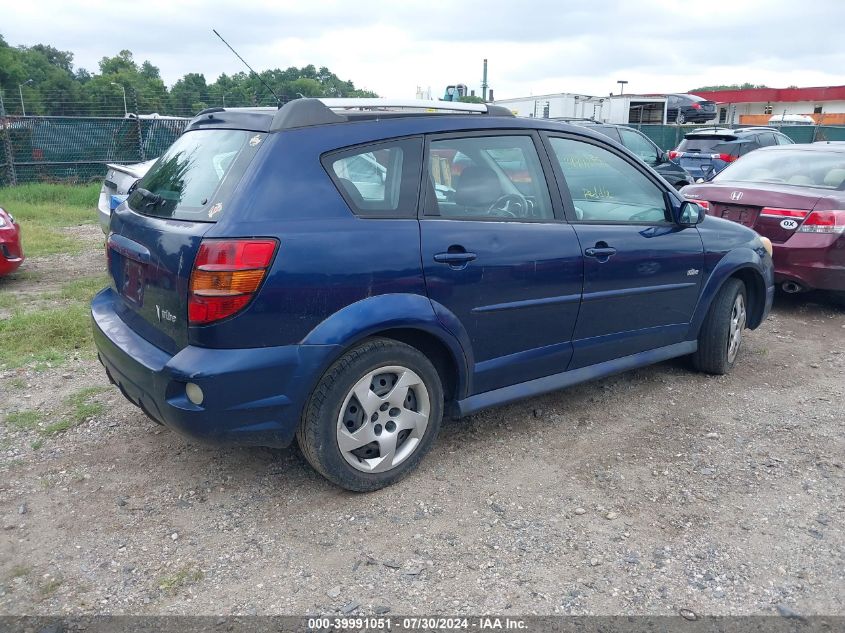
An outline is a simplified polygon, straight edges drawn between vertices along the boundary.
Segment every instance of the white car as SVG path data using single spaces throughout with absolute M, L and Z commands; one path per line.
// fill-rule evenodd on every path
M 145 162 L 129 165 L 107 164 L 108 170 L 101 189 L 98 202 L 98 210 L 99 222 L 104 233 L 108 234 L 110 217 L 113 210 L 128 197 L 129 189 L 146 174 L 157 159 L 153 159 Z

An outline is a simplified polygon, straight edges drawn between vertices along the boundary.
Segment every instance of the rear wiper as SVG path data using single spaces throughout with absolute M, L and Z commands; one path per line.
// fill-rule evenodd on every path
M 134 190 L 146 201 L 146 206 L 154 206 L 160 204 L 162 201 L 162 197 L 144 188 L 138 187 Z

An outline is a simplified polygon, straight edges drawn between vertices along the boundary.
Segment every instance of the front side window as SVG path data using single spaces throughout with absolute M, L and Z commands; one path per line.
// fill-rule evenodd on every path
M 554 217 L 547 185 L 533 140 L 530 136 L 507 135 L 503 136 L 457 138 L 431 141 L 428 164 L 430 189 L 434 194 L 426 212 L 448 218 L 484 218 L 512 220 L 548 220 Z
M 415 215 L 419 173 L 419 155 L 421 151 L 421 139 L 402 139 L 333 153 L 324 158 L 324 165 L 341 193 L 354 213 L 361 215 L 388 216 L 406 216 Z
M 650 223 L 667 221 L 667 213 L 663 190 L 631 164 L 609 150 L 586 142 L 562 138 L 551 138 L 550 143 L 571 195 L 577 220 L 589 222 L 619 222 Z
M 622 137 L 624 145 L 647 164 L 652 165 L 657 164 L 657 149 L 645 138 L 639 133 L 629 129 L 620 128 L 620 133 Z

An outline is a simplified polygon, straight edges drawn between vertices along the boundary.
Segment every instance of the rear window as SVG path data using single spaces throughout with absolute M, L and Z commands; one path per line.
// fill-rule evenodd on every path
M 714 153 L 713 148 L 717 145 L 723 144 L 727 141 L 737 140 L 735 136 L 723 136 L 701 137 L 685 138 L 680 144 L 677 149 L 679 151 L 696 152 Z
M 182 135 L 159 159 L 139 183 L 128 199 L 129 207 L 140 214 L 183 220 L 214 222 L 221 217 L 223 210 L 222 194 L 227 185 L 231 187 L 239 179 L 248 160 L 254 155 L 254 151 L 266 134 L 240 130 L 215 130 L 190 131 Z
M 825 189 L 842 189 L 845 185 L 845 153 L 826 153 L 793 149 L 771 151 L 767 150 L 752 152 L 740 160 L 731 164 L 716 176 L 713 181 L 773 183 L 797 186 L 807 186 Z

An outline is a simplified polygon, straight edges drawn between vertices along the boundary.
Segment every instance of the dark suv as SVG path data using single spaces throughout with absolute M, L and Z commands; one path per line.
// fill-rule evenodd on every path
M 495 106 L 417 101 L 298 99 L 278 109 L 207 110 L 199 114 L 111 216 L 107 250 L 111 284 L 91 302 L 96 347 L 108 375 L 128 399 L 154 419 L 189 436 L 221 443 L 281 447 L 296 439 L 306 459 L 332 482 L 352 490 L 371 490 L 392 483 L 413 469 L 435 442 L 444 412 L 457 416 L 678 356 L 690 355 L 697 369 L 721 375 L 735 363 L 744 327 L 757 328 L 769 310 L 774 290 L 770 243 L 742 225 L 706 215 L 700 206 L 684 199 L 632 154 L 585 128 L 514 116 Z
M 717 116 L 716 106 L 715 102 L 707 100 L 698 96 L 690 94 L 671 94 L 666 96 L 667 100 L 666 119 L 668 124 L 675 123 L 681 124 L 688 123 L 702 123 L 714 120 Z
M 675 150 L 668 152 L 670 158 L 677 161 L 699 182 L 711 178 L 732 162 L 754 150 L 766 146 L 794 144 L 789 137 L 769 127 L 754 127 L 731 129 L 714 127 L 695 130 L 687 134 Z
M 691 174 L 677 163 L 669 159 L 668 154 L 662 150 L 652 141 L 639 131 L 627 126 L 585 121 L 578 124 L 605 135 L 624 146 L 651 167 L 674 187 L 679 189 L 695 181 Z

